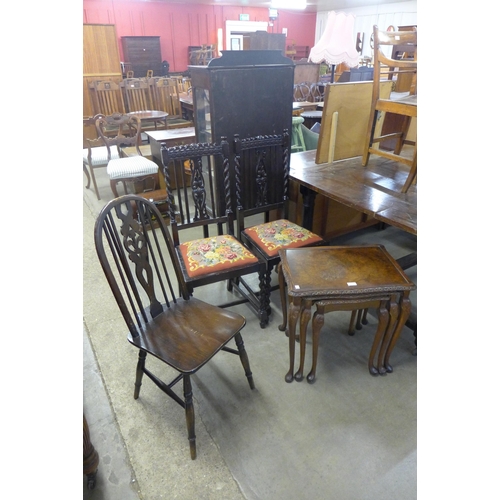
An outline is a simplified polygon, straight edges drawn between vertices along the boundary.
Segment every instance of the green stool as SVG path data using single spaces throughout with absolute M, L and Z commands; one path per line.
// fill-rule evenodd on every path
M 303 135 L 301 125 L 304 121 L 304 118 L 300 116 L 292 116 L 292 127 L 291 150 L 292 153 L 297 152 L 306 151 L 306 149 Z

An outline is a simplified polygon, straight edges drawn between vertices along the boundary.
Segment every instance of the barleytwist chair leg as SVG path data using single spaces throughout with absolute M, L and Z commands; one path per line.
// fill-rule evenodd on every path
M 259 309 L 260 327 L 265 328 L 269 322 L 270 304 L 270 273 L 267 272 L 263 273 L 259 273 Z

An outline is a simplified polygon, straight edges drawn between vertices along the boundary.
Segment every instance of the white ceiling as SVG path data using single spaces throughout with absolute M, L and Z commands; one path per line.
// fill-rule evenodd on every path
M 384 3 L 393 3 L 405 0 L 307 0 L 307 6 L 306 11 L 309 12 L 336 10 L 381 4 Z M 194 4 L 217 5 L 234 5 L 244 7 L 263 7 L 267 8 L 271 7 L 271 0 L 163 0 L 171 3 Z

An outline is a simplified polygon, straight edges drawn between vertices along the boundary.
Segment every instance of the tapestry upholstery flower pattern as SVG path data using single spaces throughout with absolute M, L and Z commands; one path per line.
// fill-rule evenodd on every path
M 188 276 L 193 277 L 216 272 L 233 267 L 237 267 L 258 262 L 258 259 L 235 238 L 229 235 L 224 235 L 194 240 L 182 244 L 178 247 L 185 265 Z
M 321 237 L 285 219 L 270 222 L 251 227 L 244 230 L 245 235 L 252 241 L 266 254 L 271 257 L 278 255 L 278 251 L 283 248 L 295 248 L 313 245 L 322 241 Z

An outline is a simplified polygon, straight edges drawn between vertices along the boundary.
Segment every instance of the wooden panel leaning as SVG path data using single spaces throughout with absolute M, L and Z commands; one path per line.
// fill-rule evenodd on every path
M 110 80 L 117 82 L 121 81 L 122 75 L 115 25 L 87 24 L 83 24 L 83 116 L 90 117 L 100 112 L 99 110 L 94 108 L 90 92 L 89 83 L 96 81 Z
M 366 141 L 366 132 L 369 122 L 373 88 L 373 82 L 366 81 L 364 82 L 351 82 L 331 84 L 327 84 L 324 91 L 324 106 L 316 156 L 316 164 L 329 163 L 333 161 L 363 155 Z M 380 94 L 385 100 L 389 98 L 392 86 L 392 82 L 388 80 L 380 83 Z

